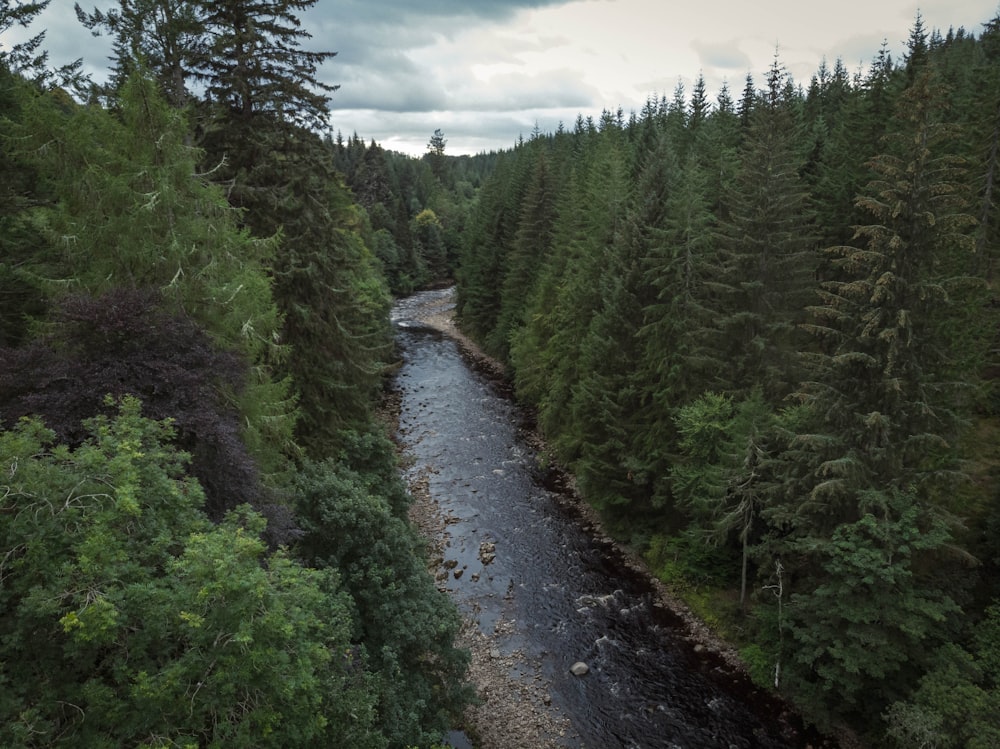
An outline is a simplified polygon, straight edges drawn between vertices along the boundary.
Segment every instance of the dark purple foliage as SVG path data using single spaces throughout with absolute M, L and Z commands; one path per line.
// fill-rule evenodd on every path
M 191 454 L 191 471 L 206 491 L 206 513 L 218 520 L 226 510 L 243 503 L 260 504 L 260 484 L 257 470 L 240 436 L 240 417 L 225 395 L 239 392 L 247 373 L 247 364 L 236 354 L 219 349 L 191 319 L 162 310 L 156 292 L 118 289 L 96 298 L 76 294 L 62 301 L 46 335 L 18 349 L 0 349 L 0 422 L 8 426 L 24 415 L 38 415 L 66 444 L 77 445 L 85 436 L 82 421 L 101 413 L 110 414 L 116 409 L 105 404 L 105 396 L 135 395 L 143 402 L 143 414 L 153 419 L 174 418 L 177 446 Z

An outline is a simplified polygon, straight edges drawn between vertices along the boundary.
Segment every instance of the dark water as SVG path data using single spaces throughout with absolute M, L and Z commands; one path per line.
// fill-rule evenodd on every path
M 610 545 L 601 542 L 574 510 L 539 482 L 536 456 L 520 436 L 521 414 L 500 388 L 469 366 L 453 341 L 414 321 L 420 307 L 449 297 L 448 290 L 422 293 L 399 302 L 392 312 L 403 361 L 396 380 L 402 401 L 399 436 L 413 462 L 408 472 L 429 475 L 431 494 L 452 518 L 445 558 L 464 570 L 460 580 L 448 575 L 451 594 L 463 612 L 475 617 L 484 632 L 491 632 L 500 617 L 516 622 L 505 648 L 522 650 L 551 684 L 552 703 L 573 725 L 567 746 L 593 748 L 704 748 L 799 747 L 807 745 L 784 716 L 780 705 L 759 693 L 712 655 L 698 652 L 684 637 L 684 626 L 668 611 L 655 605 L 651 585 L 630 569 Z M 568 670 L 577 661 L 587 662 L 591 672 L 580 678 Z M 480 559 L 481 548 L 491 549 L 495 545 L 495 559 L 485 566 Z

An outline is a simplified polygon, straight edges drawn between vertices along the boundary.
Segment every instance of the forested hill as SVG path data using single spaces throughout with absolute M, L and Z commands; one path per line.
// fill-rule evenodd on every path
M 407 521 L 408 495 L 399 478 L 394 446 L 375 410 L 394 356 L 389 318 L 391 290 L 433 279 L 449 227 L 437 175 L 382 227 L 349 188 L 337 162 L 348 149 L 323 134 L 330 91 L 315 76 L 327 53 L 310 52 L 293 12 L 312 2 L 119 3 L 108 12 L 78 10 L 82 25 L 113 37 L 115 56 L 108 84 L 92 85 L 72 68 L 50 71 L 41 38 L 0 52 L 0 536 L 0 746 L 9 747 L 427 747 L 439 740 L 471 697 L 463 680 L 468 656 L 453 645 L 460 617 L 427 570 L 425 545 Z M 31 21 L 47 2 L 0 5 L 0 32 Z M 383 237 L 391 221 L 417 235 L 413 242 Z M 384 260 L 404 246 L 410 254 L 387 271 Z
M 743 92 L 722 91 L 710 102 L 702 80 L 627 117 L 619 111 L 526 141 L 500 157 L 467 223 L 458 276 L 460 322 L 509 365 L 519 397 L 533 405 L 554 457 L 571 468 L 585 497 L 707 616 L 738 640 L 758 681 L 777 687 L 822 728 L 847 727 L 880 746 L 1000 746 L 1000 519 L 995 266 L 1000 252 L 996 192 L 1000 130 L 1000 17 L 985 24 L 981 33 L 928 31 L 917 17 L 901 62 L 882 50 L 862 74 L 823 64 L 805 88 L 789 78 L 778 57 L 761 82 L 748 76 Z

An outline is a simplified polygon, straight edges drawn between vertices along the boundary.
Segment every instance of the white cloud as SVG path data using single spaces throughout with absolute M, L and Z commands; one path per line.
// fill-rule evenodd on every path
M 732 91 L 741 90 L 747 72 L 760 81 L 776 55 L 797 82 L 805 86 L 824 58 L 830 64 L 839 57 L 851 73 L 870 62 L 885 39 L 895 59 L 899 59 L 919 7 L 927 28 L 963 27 L 973 34 L 998 13 L 997 0 L 842 0 L 838 4 L 823 0 L 703 0 L 673 4 L 664 0 L 481 0 L 459 3 L 448 0 L 320 0 L 303 18 L 316 49 L 339 52 L 321 71 L 322 80 L 342 86 L 332 99 L 334 127 L 418 155 L 436 127 L 446 131 L 449 153 L 507 148 L 538 123 L 545 132 L 575 120 L 577 114 L 597 116 L 602 109 L 639 109 L 648 96 L 672 92 L 679 80 L 689 92 L 697 75 L 703 74 L 712 97 L 725 80 Z M 69 0 L 54 0 L 33 29 L 48 28 L 46 43 L 55 64 L 84 56 L 87 69 L 102 78 L 110 48 L 107 39 L 95 39 L 77 23 Z M 98 3 L 106 9 L 113 0 Z

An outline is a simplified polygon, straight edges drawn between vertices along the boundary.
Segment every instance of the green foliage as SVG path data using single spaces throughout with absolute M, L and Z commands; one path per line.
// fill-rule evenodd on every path
M 651 100 L 628 122 L 610 112 L 503 153 L 472 214 L 459 272 L 459 318 L 465 330 L 511 364 L 518 395 L 532 405 L 555 457 L 572 468 L 582 492 L 623 535 L 651 540 L 646 557 L 657 574 L 673 583 L 734 585 L 740 565 L 742 611 L 758 683 L 778 684 L 810 719 L 827 725 L 844 720 L 878 734 L 877 713 L 895 704 L 897 740 L 914 724 L 912 744 L 943 742 L 949 708 L 906 699 L 936 667 L 925 656 L 950 639 L 974 649 L 955 629 L 960 603 L 974 617 L 991 591 L 993 565 L 977 568 L 966 548 L 991 554 L 996 501 L 987 428 L 967 437 L 966 426 L 990 405 L 979 384 L 984 373 L 995 384 L 995 304 L 990 300 L 996 251 L 997 86 L 997 20 L 977 39 L 960 29 L 943 37 L 914 26 L 904 67 L 895 65 L 884 46 L 865 73 L 851 76 L 840 61 L 822 68 L 804 92 L 776 59 L 759 91 L 749 75 L 738 104 L 725 88 L 710 109 L 701 81 L 688 102 L 680 85 L 671 99 Z M 694 597 L 713 607 L 712 595 L 700 589 Z
M 934 655 L 932 665 L 909 700 L 893 703 L 883 716 L 888 724 L 888 735 L 898 747 L 921 746 L 947 748 L 967 747 L 977 749 L 995 746 L 1000 739 L 1000 621 L 1000 606 L 987 607 L 983 621 L 976 623 L 971 652 L 951 643 L 942 646 Z
M 776 660 L 775 655 L 766 651 L 758 644 L 754 643 L 740 648 L 739 654 L 749 676 L 754 683 L 763 688 L 768 689 L 774 687 L 774 669 Z
M 289 453 L 294 410 L 287 383 L 276 378 L 272 363 L 284 353 L 277 343 L 279 319 L 265 270 L 274 242 L 254 240 L 236 227 L 235 216 L 220 191 L 195 174 L 197 154 L 186 144 L 187 126 L 182 114 L 168 108 L 156 93 L 152 82 L 136 73 L 122 90 L 121 120 L 95 107 L 73 107 L 66 113 L 48 97 L 36 97 L 23 110 L 16 127 L 21 161 L 45 176 L 45 192 L 54 198 L 32 206 L 20 220 L 31 222 L 40 235 L 19 266 L 19 276 L 45 292 L 47 299 L 56 299 L 71 289 L 96 295 L 113 288 L 160 289 L 166 305 L 192 318 L 225 348 L 242 352 L 252 366 L 252 375 L 241 395 L 229 394 L 244 416 L 246 441 L 268 475 L 282 469 Z
M 814 577 L 801 576 L 791 593 L 785 622 L 781 622 L 791 639 L 783 671 L 786 683 L 809 714 L 822 723 L 832 715 L 869 714 L 873 705 L 883 708 L 905 691 L 905 685 L 925 667 L 930 647 L 946 638 L 948 619 L 961 611 L 949 595 L 923 571 L 933 555 L 942 553 L 951 536 L 940 518 L 921 510 L 912 494 L 894 493 L 876 496 L 866 497 L 873 509 L 854 523 L 840 525 L 829 540 L 811 539 L 798 543 L 793 549 L 816 557 L 819 566 Z
M 285 318 L 281 337 L 291 350 L 281 365 L 296 386 L 300 416 L 296 432 L 297 441 L 315 460 L 336 453 L 340 446 L 340 432 L 363 427 L 371 417 L 371 411 L 381 380 L 391 341 L 388 314 L 390 300 L 374 256 L 361 239 L 359 213 L 341 179 L 332 170 L 329 158 L 316 139 L 304 135 L 300 151 L 284 157 L 299 169 L 284 168 L 270 187 L 281 196 L 280 211 L 266 204 L 257 206 L 255 221 L 263 231 L 282 231 L 281 248 L 273 263 L 274 297 Z
M 433 210 L 426 208 L 414 217 L 411 233 L 414 243 L 414 249 L 419 255 L 421 264 L 425 265 L 431 278 L 443 278 L 447 277 L 449 270 L 447 251 L 444 241 L 442 224 Z
M 437 588 L 426 566 L 423 542 L 406 522 L 399 477 L 389 470 L 359 472 L 349 451 L 338 461 L 306 464 L 297 478 L 294 495 L 304 534 L 296 551 L 313 566 L 338 570 L 344 586 L 354 600 L 354 639 L 364 650 L 376 680 L 374 685 L 378 710 L 378 727 L 389 739 L 390 747 L 403 747 L 415 742 L 422 745 L 440 738 L 471 697 L 460 682 L 467 664 L 467 655 L 453 644 L 459 625 L 457 610 Z M 384 454 L 389 454 L 387 445 L 380 446 Z M 369 439 L 362 439 L 356 446 L 362 447 Z
M 796 358 L 798 327 L 805 304 L 811 297 L 815 264 L 810 195 L 800 176 L 804 163 L 796 104 L 785 87 L 787 75 L 776 59 L 768 75 L 768 88 L 761 92 L 751 114 L 739 152 L 739 167 L 725 200 L 727 216 L 720 224 L 720 277 L 714 280 L 718 290 L 715 319 L 717 358 L 727 363 L 717 389 L 741 395 L 760 388 L 772 403 L 784 397 L 798 382 Z
M 168 422 L 144 420 L 134 399 L 124 399 L 116 419 L 97 418 L 90 423 L 91 438 L 74 451 L 51 443 L 52 435 L 39 422 L 26 420 L 0 435 L 0 459 L 7 468 L 3 492 L 3 588 L 0 621 L 1 743 L 26 747 L 211 745 L 275 747 L 314 746 L 319 742 L 357 746 L 381 746 L 370 728 L 374 712 L 349 641 L 348 599 L 337 591 L 336 576 L 302 568 L 281 552 L 268 556 L 259 537 L 264 521 L 248 509 L 238 510 L 214 527 L 199 509 L 204 499 L 198 484 L 184 474 L 185 457 L 166 445 L 173 431 Z
M 721 587 L 731 582 L 732 572 L 739 559 L 732 550 L 707 543 L 704 534 L 695 529 L 685 529 L 674 535 L 653 535 L 644 556 L 656 575 L 665 582 L 682 588 L 706 586 Z
M 93 416 L 113 413 L 114 405 L 107 402 L 108 393 L 116 398 L 131 395 L 140 397 L 150 418 L 170 418 L 175 426 L 175 444 L 191 455 L 190 471 L 206 493 L 206 512 L 219 521 L 226 511 L 246 502 L 260 507 L 262 489 L 260 473 L 241 439 L 240 415 L 226 400 L 225 393 L 238 396 L 248 379 L 247 363 L 229 351 L 221 351 L 191 320 L 164 312 L 160 295 L 146 291 L 112 290 L 97 299 L 74 295 L 65 297 L 51 316 L 45 334 L 20 349 L 0 349 L 0 420 L 10 424 L 25 416 L 40 416 L 64 444 L 76 447 L 88 434 L 82 423 Z
M 313 2 L 191 3 L 143 0 L 78 15 L 87 27 L 114 36 L 115 70 L 110 86 L 93 88 L 88 106 L 28 85 L 0 63 L 0 163 L 7 178 L 0 190 L 0 344 L 14 371 L 3 380 L 6 413 L 51 412 L 73 439 L 57 447 L 39 424 L 29 421 L 0 437 L 0 453 L 18 481 L 0 489 L 6 555 L 0 562 L 0 744 L 23 746 L 399 746 L 438 739 L 468 695 L 460 682 L 466 658 L 452 647 L 458 613 L 429 579 L 421 543 L 404 519 L 408 498 L 396 474 L 393 446 L 371 432 L 374 404 L 390 349 L 389 297 L 379 262 L 396 265 L 402 285 L 425 281 L 409 240 L 411 218 L 428 208 L 412 229 L 441 275 L 450 272 L 462 208 L 441 197 L 429 167 L 413 170 L 404 219 L 388 214 L 393 164 L 372 151 L 364 209 L 359 208 L 334 166 L 335 147 L 313 130 L 327 122 L 325 87 L 315 70 L 331 54 L 307 52 L 296 13 Z M 332 527 L 370 543 L 342 556 L 313 554 L 308 568 L 274 545 L 318 527 L 307 513 L 300 529 L 288 506 L 261 504 L 277 528 L 246 507 L 222 513 L 249 498 L 296 498 L 302 487 L 285 485 L 295 459 L 339 455 L 324 477 L 347 501 Z M 176 431 L 142 419 L 129 399 L 118 417 L 93 420 L 93 434 L 78 427 L 103 392 L 141 393 L 158 416 L 176 417 Z M 188 447 L 211 495 L 212 525 L 205 513 L 205 494 L 173 446 Z M 26 645 L 40 639 L 38 660 L 26 660 Z M 270 484 L 260 495 L 254 464 Z M 379 260 L 365 244 L 375 233 Z M 211 100 L 198 102 L 194 90 L 209 91 Z

